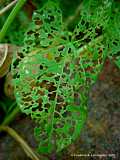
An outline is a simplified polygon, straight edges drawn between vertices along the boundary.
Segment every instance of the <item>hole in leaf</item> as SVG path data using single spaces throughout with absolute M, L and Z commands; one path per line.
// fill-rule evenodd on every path
M 57 112 L 55 112 L 54 115 L 55 119 L 56 118 L 60 117 L 59 113 Z
M 32 108 L 32 110 L 34 113 L 37 109 L 38 108 Z M 32 107 L 31 105 L 30 108 Z
M 36 39 L 37 38 L 39 37 L 39 33 L 36 33 L 34 34 Z
M 39 67 L 41 71 L 43 68 L 43 66 L 41 65 Z
M 61 37 L 63 40 L 67 40 L 67 37 L 63 36 Z
M 75 105 L 80 105 L 80 97 L 79 93 L 74 93 L 74 101 Z
M 51 26 L 51 29 L 57 31 L 57 29 L 55 27 Z
M 71 53 L 71 48 L 69 48 L 68 51 L 68 53 Z
M 13 79 L 20 78 L 20 75 L 17 73 L 13 75 Z
M 39 84 L 41 88 L 43 88 L 47 86 L 48 81 L 46 80 L 44 80 Z
M 88 37 L 84 39 L 84 42 L 89 43 L 91 41 L 91 37 L 89 35 Z
M 54 16 L 52 15 L 48 15 L 48 18 L 49 22 L 55 21 L 54 20 Z
M 88 30 L 89 27 L 89 22 L 86 22 L 85 25 Z
M 53 38 L 52 34 L 48 34 L 48 38 L 51 39 Z
M 114 41 L 113 43 L 116 47 L 118 45 L 117 42 Z
M 34 21 L 36 25 L 42 25 L 43 24 L 42 20 L 39 19 Z
M 56 62 L 60 62 L 61 58 L 62 57 L 55 57 Z
M 95 31 L 98 37 L 99 36 L 102 34 L 102 27 L 100 26 L 99 28 L 98 26 L 95 30 Z
M 75 73 L 73 73 L 70 75 L 70 79 L 73 80 L 75 77 Z
M 85 33 L 83 32 L 79 32 L 79 34 L 77 34 L 75 38 L 76 38 L 76 40 L 82 39 L 84 37 Z
M 50 104 L 48 103 L 47 103 L 43 106 L 46 108 L 50 108 Z
M 60 76 L 58 76 L 54 78 L 56 79 L 54 80 L 59 81 Z
M 61 13 L 61 10 L 57 9 L 57 12 L 60 13 Z
M 35 33 L 35 32 L 31 30 L 29 31 L 25 34 L 30 35 Z
M 42 102 L 43 102 L 42 98 L 38 98 L 40 99 L 36 102 L 39 104 L 38 108 L 39 106 L 39 111 L 40 111 L 44 110 L 42 108 Z
M 63 72 L 67 74 L 70 74 L 69 63 L 66 63 L 64 69 L 63 67 Z
M 29 40 L 31 39 L 27 40 L 24 42 L 28 45 L 32 45 L 33 44 L 33 40 Z M 29 49 L 31 47 L 26 48 Z
M 59 103 L 64 102 L 64 98 L 63 97 L 59 95 L 58 97 L 57 95 L 57 103 Z
M 56 86 L 52 85 L 48 88 L 49 93 L 50 92 L 55 91 L 57 89 Z
M 17 53 L 20 58 L 24 58 L 24 56 L 22 52 L 19 52 Z
M 45 107 L 45 112 L 48 113 L 48 109 L 46 108 Z
M 58 51 L 63 51 L 64 47 L 65 49 L 64 45 L 62 45 L 58 47 Z
M 82 18 L 81 23 L 83 26 L 85 23 L 85 22 Z
M 13 62 L 14 69 L 15 68 L 20 64 L 18 63 L 22 60 L 18 58 Z
M 56 96 L 56 92 L 52 92 L 48 94 L 49 98 L 49 100 L 54 100 Z
M 29 95 L 25 96 L 25 93 L 22 99 L 24 102 L 28 102 L 32 101 L 32 99 Z

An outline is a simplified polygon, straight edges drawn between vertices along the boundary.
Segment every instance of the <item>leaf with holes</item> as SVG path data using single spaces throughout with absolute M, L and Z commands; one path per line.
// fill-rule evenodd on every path
M 63 28 L 62 17 L 61 11 L 56 3 L 49 1 L 44 5 L 42 9 L 38 10 L 34 13 L 31 25 L 25 35 L 24 46 L 14 57 L 12 66 L 13 80 L 15 88 L 15 93 L 17 101 L 22 111 L 33 118 L 36 122 L 35 135 L 39 143 L 39 147 L 38 148 L 39 152 L 58 152 L 73 142 L 79 135 L 86 119 L 87 111 L 87 100 L 90 87 L 94 84 L 102 67 L 106 57 L 110 49 L 107 42 L 109 42 L 107 28 L 111 20 L 109 15 L 111 10 L 112 2 L 108 4 L 103 1 L 99 5 L 98 2 L 94 3 L 94 0 L 90 0 L 89 3 L 84 1 L 80 16 L 80 21 L 73 32 L 72 37 L 69 36 L 69 32 Z

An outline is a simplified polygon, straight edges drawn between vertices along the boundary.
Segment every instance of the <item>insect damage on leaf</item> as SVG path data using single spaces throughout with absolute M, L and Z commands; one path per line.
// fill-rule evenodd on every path
M 92 84 L 94 84 L 100 71 L 106 57 L 110 49 L 108 45 L 108 40 L 106 31 L 110 20 L 111 20 L 109 15 L 111 11 L 112 2 L 108 5 L 104 2 L 98 5 L 98 3 L 93 3 L 94 0 L 90 0 L 89 2 L 84 1 L 82 10 L 80 16 L 80 20 L 73 33 L 71 40 L 70 40 L 68 32 L 63 29 L 62 16 L 61 11 L 56 3 L 49 1 L 44 5 L 42 9 L 35 11 L 31 24 L 25 35 L 24 42 L 24 47 L 14 57 L 12 65 L 13 81 L 15 88 L 15 95 L 18 103 L 22 111 L 33 118 L 36 123 L 35 134 L 39 143 L 38 152 L 47 152 L 49 153 L 54 151 L 58 152 L 73 142 L 79 135 L 86 119 L 87 111 L 86 109 L 87 105 L 87 99 L 89 90 Z

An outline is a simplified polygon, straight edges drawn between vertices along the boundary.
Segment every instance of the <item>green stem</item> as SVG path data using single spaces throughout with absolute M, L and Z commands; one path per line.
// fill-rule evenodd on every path
M 1 10 L 0 11 L 0 17 L 2 15 L 7 11 L 14 5 L 16 5 L 14 4 L 18 1 L 16 0 L 15 0 L 10 3 L 5 7 Z
M 14 110 L 7 116 L 6 117 L 2 124 L 3 125 L 7 125 L 12 121 L 14 120 L 16 116 L 20 111 L 19 107 L 17 105 Z
M 27 0 L 18 0 L 17 4 L 16 5 L 11 12 L 6 21 L 5 24 L 4 23 L 2 30 L 1 28 L 0 37 L 0 43 L 2 41 L 5 36 L 8 29 L 11 24 L 15 18 L 15 17 L 19 11 L 26 1 Z
M 5 125 L 9 125 L 11 121 L 13 121 L 18 113 L 20 112 L 20 110 L 18 106 L 16 106 L 14 110 L 7 116 L 6 117 L 2 124 L 0 126 L 0 132 L 3 131 L 5 131 L 9 133 L 15 140 L 19 142 L 24 150 L 25 150 L 26 154 L 27 154 L 34 157 L 33 153 L 34 154 L 33 152 L 32 154 L 32 149 L 30 152 L 30 147 L 28 146 L 29 147 L 25 146 L 28 144 L 24 144 L 27 142 L 22 142 L 25 140 L 21 140 L 23 139 L 11 128 Z M 46 156 L 48 155 L 40 155 L 38 156 L 42 159 L 48 160 L 50 158 Z M 37 159 L 33 158 L 33 160 L 40 160 L 36 158 Z M 15 106 L 16 101 L 14 104 Z
M 32 150 L 29 146 L 24 140 L 21 136 L 19 136 L 17 132 L 13 129 L 7 126 L 0 126 L 0 131 L 5 131 L 6 132 L 14 138 L 21 146 L 27 155 L 29 157 L 33 160 L 40 160 L 38 157 Z

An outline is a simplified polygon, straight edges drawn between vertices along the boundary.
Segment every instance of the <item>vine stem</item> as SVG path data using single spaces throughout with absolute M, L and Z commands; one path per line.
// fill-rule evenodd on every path
M 20 110 L 19 107 L 16 104 L 16 102 L 13 104 L 15 108 L 13 110 L 10 114 L 5 117 L 4 121 L 2 122 L 2 125 L 8 125 L 10 122 L 14 120 L 17 114 L 20 112 Z M 15 105 L 16 105 L 16 106 Z
M 21 146 L 27 155 L 29 157 L 33 160 L 40 160 L 38 157 L 32 150 L 29 146 L 23 139 L 23 138 L 19 136 L 17 132 L 13 129 L 7 126 L 2 126 L 1 124 L 0 129 L 0 131 L 5 131 L 6 132 L 14 138 Z
M 3 26 L 0 33 L 0 43 L 2 41 L 5 36 L 8 29 L 11 24 L 15 18 L 17 14 L 22 7 L 26 1 L 27 0 L 19 0 L 11 12 Z

